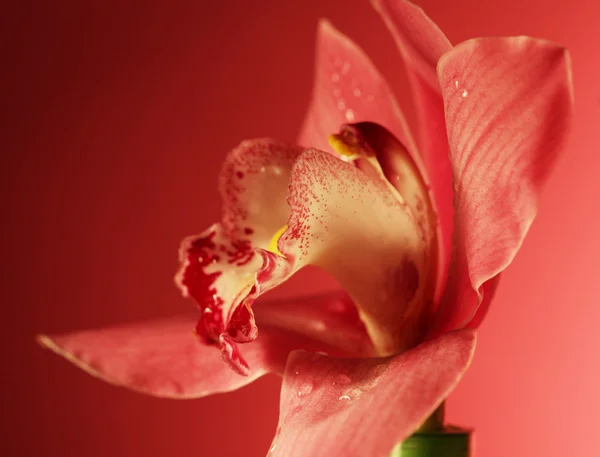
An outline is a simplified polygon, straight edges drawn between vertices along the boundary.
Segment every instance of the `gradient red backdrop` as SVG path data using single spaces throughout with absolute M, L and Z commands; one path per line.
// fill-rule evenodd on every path
M 15 2 L 2 13 L 3 99 L 2 148 L 3 281 L 2 431 L 1 456 L 260 456 L 266 453 L 277 420 L 279 379 L 269 376 L 235 393 L 193 401 L 159 400 L 103 384 L 34 344 L 35 332 L 58 332 L 171 314 L 194 306 L 180 297 L 172 282 L 179 239 L 204 228 L 219 216 L 215 178 L 224 154 L 242 139 L 267 135 L 294 140 L 311 90 L 314 34 L 318 18 L 325 16 L 367 50 L 395 88 L 409 115 L 411 106 L 402 66 L 390 37 L 366 1 L 201 0 L 177 3 L 153 1 L 140 2 Z M 518 258 L 504 276 L 493 307 L 481 331 L 475 363 L 448 403 L 450 420 L 476 428 L 479 457 L 596 455 L 600 405 L 599 259 L 600 135 L 600 4 L 585 0 L 420 0 L 421 5 L 455 43 L 474 36 L 528 34 L 561 42 L 572 51 L 577 114 L 570 144 L 546 190 L 538 218 Z

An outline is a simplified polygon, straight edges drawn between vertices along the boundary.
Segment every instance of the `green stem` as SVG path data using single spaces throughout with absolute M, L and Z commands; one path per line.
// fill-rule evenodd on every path
M 445 406 L 443 402 L 414 434 L 395 447 L 390 457 L 470 457 L 470 444 L 472 431 L 445 425 L 444 420 Z

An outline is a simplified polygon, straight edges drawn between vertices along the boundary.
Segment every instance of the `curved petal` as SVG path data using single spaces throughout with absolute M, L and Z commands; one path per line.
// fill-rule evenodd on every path
M 321 20 L 318 29 L 314 83 L 312 96 L 298 141 L 301 145 L 317 148 L 324 151 L 330 151 L 327 140 L 330 134 L 337 132 L 342 124 L 349 122 L 371 121 L 385 126 L 415 155 L 414 141 L 411 135 L 404 117 L 388 85 L 366 54 L 347 37 L 334 28 L 327 20 Z
M 396 189 L 405 201 L 414 216 L 421 235 L 430 249 L 428 256 L 432 259 L 432 267 L 430 272 L 436 283 L 435 288 L 434 301 L 438 304 L 444 285 L 438 272 L 443 269 L 439 241 L 443 235 L 441 231 L 431 189 L 427 184 L 423 175 L 407 150 L 388 130 L 377 124 L 369 122 L 343 125 L 339 134 L 333 136 L 335 146 L 343 148 L 344 154 L 350 158 L 356 157 L 360 158 L 367 157 L 372 165 L 372 158 L 376 159 L 375 168 L 379 170 L 381 175 Z M 362 170 L 366 169 L 359 160 L 354 161 Z
M 303 149 L 268 139 L 244 142 L 229 154 L 223 166 L 220 177 L 220 190 L 223 201 L 223 214 L 222 223 L 216 224 L 200 235 L 185 239 L 180 250 L 181 267 L 176 279 L 184 295 L 193 297 L 202 312 L 196 331 L 206 344 L 216 345 L 232 356 L 228 360 L 234 370 L 244 374 L 248 371 L 248 365 L 237 349 L 237 343 L 251 341 L 256 337 L 257 331 L 251 307 L 252 301 L 257 296 L 256 275 L 262 266 L 262 257 L 256 253 L 256 248 L 267 248 L 273 235 L 285 224 L 289 213 L 286 197 L 290 171 L 293 163 Z
M 418 6 L 403 0 L 370 0 L 374 7 L 381 16 L 391 33 L 404 60 L 411 85 L 420 127 L 419 136 L 420 152 L 429 182 L 432 188 L 443 234 L 443 259 L 441 272 L 442 280 L 445 281 L 451 253 L 451 239 L 453 228 L 452 173 L 448 155 L 448 148 L 442 98 L 436 72 L 436 65 L 441 56 L 452 49 L 452 45 L 433 21 Z
M 282 372 L 288 355 L 291 350 L 300 348 L 315 349 L 315 345 L 305 337 L 266 325 L 261 327 L 261 334 L 243 353 L 251 367 L 247 376 L 240 376 L 223 363 L 218 351 L 199 342 L 193 331 L 197 315 L 190 314 L 173 318 L 102 329 L 83 331 L 63 335 L 38 337 L 39 342 L 90 374 L 112 384 L 126 387 L 155 396 L 175 398 L 197 398 L 215 393 L 231 391 L 241 387 L 269 372 Z
M 478 329 L 486 316 L 490 305 L 495 295 L 501 275 L 501 273 L 482 284 L 481 302 L 473 317 L 465 327 L 467 328 Z
M 371 338 L 380 354 L 388 355 L 413 346 L 423 337 L 430 311 L 432 284 L 428 282 L 431 259 L 427 257 L 429 250 L 426 242 L 420 235 L 417 221 L 402 197 L 394 194 L 383 180 L 371 177 L 353 165 L 321 151 L 307 149 L 295 162 L 290 178 L 289 201 L 291 212 L 287 229 L 279 239 L 278 247 L 283 256 L 267 253 L 269 259 L 263 272 L 268 281 L 279 283 L 301 267 L 310 264 L 321 267 L 334 276 L 355 301 Z
M 504 270 L 514 258 L 536 214 L 539 195 L 553 165 L 565 141 L 572 114 L 572 99 L 569 58 L 566 50 L 549 42 L 526 37 L 510 38 L 487 38 L 472 40 L 461 44 L 441 59 L 438 70 L 444 98 L 451 158 L 455 183 L 456 210 L 455 214 L 456 242 L 450 277 L 440 309 L 437 325 L 437 331 L 463 327 L 472 319 L 481 301 L 486 282 Z
M 261 329 L 265 324 L 299 334 L 318 342 L 331 346 L 340 355 L 350 355 L 354 357 L 366 357 L 375 355 L 375 350 L 363 323 L 360 319 L 356 306 L 345 291 L 336 291 L 319 296 L 300 297 L 283 301 L 272 301 L 256 303 L 255 308 L 256 320 Z
M 454 388 L 469 365 L 475 348 L 475 333 L 469 329 L 446 334 L 392 358 L 378 359 L 338 359 L 298 351 L 291 354 L 285 372 L 281 395 L 278 431 L 271 448 L 271 455 L 279 457 L 328 457 L 332 455 L 383 457 L 389 455 L 395 445 L 414 432 Z M 355 433 L 366 429 L 369 433 Z

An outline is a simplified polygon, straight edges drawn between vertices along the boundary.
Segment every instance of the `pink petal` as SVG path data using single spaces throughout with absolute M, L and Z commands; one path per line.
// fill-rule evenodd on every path
M 315 75 L 312 98 L 298 141 L 302 145 L 326 151 L 330 150 L 327 140 L 330 135 L 338 131 L 341 125 L 350 122 L 371 121 L 385 126 L 414 154 L 415 150 L 414 143 L 403 115 L 389 87 L 366 54 L 347 37 L 334 28 L 328 21 L 320 20 L 317 41 Z
M 206 344 L 216 345 L 231 356 L 227 359 L 233 368 L 245 375 L 249 366 L 237 349 L 237 343 L 251 341 L 256 337 L 257 331 L 251 308 L 252 301 L 258 296 L 256 273 L 262 268 L 263 258 L 255 252 L 260 248 L 267 248 L 272 237 L 286 223 L 289 212 L 286 197 L 290 171 L 293 163 L 303 149 L 264 139 L 244 142 L 229 154 L 223 166 L 220 177 L 220 190 L 223 201 L 223 218 L 221 224 L 216 224 L 200 235 L 187 238 L 182 244 L 180 258 L 182 265 L 176 279 L 184 294 L 195 299 L 202 314 L 196 331 Z
M 404 60 L 412 87 L 416 110 L 420 125 L 419 142 L 421 155 L 429 182 L 432 188 L 443 234 L 443 258 L 441 276 L 444 282 L 450 259 L 453 211 L 452 200 L 452 176 L 450 163 L 448 159 L 448 148 L 442 99 L 436 73 L 436 65 L 442 55 L 452 49 L 452 45 L 433 21 L 426 16 L 422 9 L 404 0 L 371 0 L 372 4 L 382 17 L 391 33 Z
M 316 341 L 321 342 L 335 348 L 340 355 L 350 355 L 356 357 L 366 357 L 375 355 L 374 347 L 359 316 L 356 306 L 345 291 L 336 291 L 325 295 L 301 297 L 284 301 L 273 301 L 256 303 L 255 307 L 256 319 L 261 328 L 265 324 L 299 334 Z
M 290 179 L 289 201 L 291 212 L 287 230 L 279 239 L 279 249 L 286 257 L 272 256 L 273 265 L 266 274 L 278 283 L 303 266 L 310 264 L 321 267 L 335 277 L 356 302 L 370 336 L 380 354 L 392 354 L 417 344 L 422 337 L 430 309 L 433 286 L 428 282 L 430 263 L 428 245 L 421 236 L 413 214 L 402 198 L 392 192 L 388 184 L 377 176 L 373 178 L 354 166 L 330 154 L 315 150 L 307 150 L 296 160 Z
M 339 359 L 303 352 L 295 352 L 291 354 L 285 371 L 281 397 L 278 433 L 274 439 L 270 455 L 277 457 L 326 457 L 337 455 L 348 457 L 383 457 L 389 455 L 393 447 L 414 432 L 454 388 L 469 365 L 475 348 L 475 333 L 469 329 L 446 334 L 394 357 L 382 359 Z
M 290 332 L 268 326 L 262 326 L 260 336 L 244 352 L 250 367 L 247 377 L 240 376 L 222 362 L 220 354 L 212 348 L 199 342 L 193 331 L 197 315 L 191 314 L 173 318 L 109 328 L 85 331 L 56 336 L 41 336 L 37 338 L 41 344 L 67 359 L 85 371 L 110 383 L 160 397 L 193 398 L 234 390 L 247 384 L 268 372 L 282 372 L 289 352 L 298 348 L 315 349 L 315 345 L 305 338 Z
M 572 99 L 569 58 L 566 50 L 549 42 L 523 37 L 513 38 L 489 38 L 472 40 L 460 45 L 441 59 L 438 70 L 444 98 L 451 160 L 456 188 L 456 247 L 448 285 L 441 305 L 437 326 L 439 331 L 463 327 L 472 319 L 478 308 L 488 280 L 495 277 L 510 264 L 517 252 L 536 214 L 538 200 L 542 187 L 564 144 L 572 112 Z

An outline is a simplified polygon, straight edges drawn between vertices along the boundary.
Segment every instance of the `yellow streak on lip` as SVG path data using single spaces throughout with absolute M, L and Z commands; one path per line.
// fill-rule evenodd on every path
M 273 236 L 269 244 L 268 250 L 280 256 L 283 256 L 278 247 L 278 243 L 279 239 L 287 229 L 288 227 L 289 226 L 285 225 L 279 229 Z

